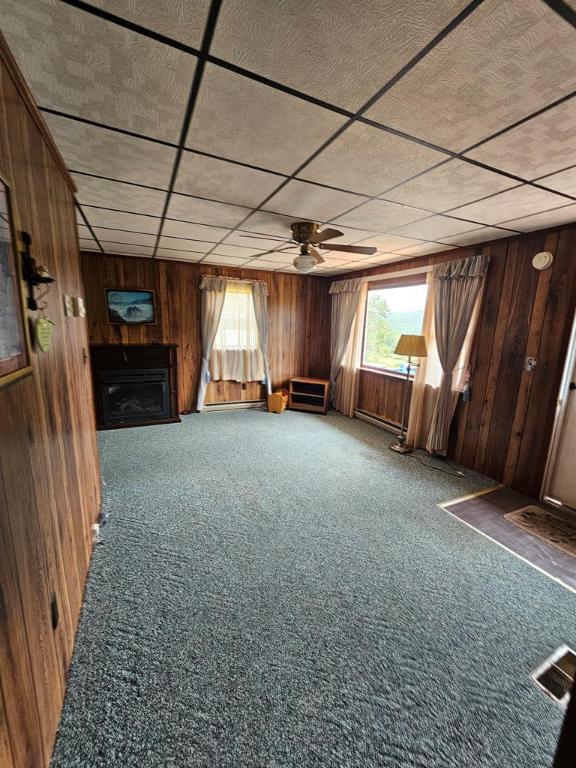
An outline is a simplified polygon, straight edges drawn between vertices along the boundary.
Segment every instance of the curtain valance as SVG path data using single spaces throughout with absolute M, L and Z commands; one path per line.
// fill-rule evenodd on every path
M 353 279 L 336 281 L 331 284 L 329 292 L 330 294 L 353 293 L 359 292 L 363 283 L 362 278 L 351 278 Z
M 468 258 L 442 263 L 434 268 L 434 275 L 437 280 L 452 280 L 467 279 L 477 277 L 481 278 L 486 274 L 490 261 L 490 257 L 483 254 L 477 254 Z
M 201 280 L 200 286 L 200 290 L 207 291 L 224 292 L 227 287 L 232 287 L 236 285 L 241 286 L 249 286 L 253 294 L 268 296 L 268 286 L 263 280 L 239 280 L 235 278 L 230 278 L 211 275 L 204 275 Z

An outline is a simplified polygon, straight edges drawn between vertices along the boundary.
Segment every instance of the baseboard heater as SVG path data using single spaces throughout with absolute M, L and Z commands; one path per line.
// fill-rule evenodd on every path
M 210 404 L 206 404 L 202 412 L 235 410 L 254 409 L 263 409 L 266 404 L 266 400 L 256 400 L 252 401 L 236 401 Z
M 354 416 L 360 419 L 375 425 L 392 433 L 398 435 L 400 431 L 399 426 L 387 420 L 364 411 L 357 409 L 354 412 Z

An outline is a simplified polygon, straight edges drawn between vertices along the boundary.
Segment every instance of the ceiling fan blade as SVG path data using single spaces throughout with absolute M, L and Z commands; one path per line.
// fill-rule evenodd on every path
M 339 251 L 349 253 L 353 253 L 369 255 L 374 255 L 377 251 L 377 247 L 368 247 L 349 245 L 327 244 L 319 243 L 318 247 L 328 250 Z
M 290 244 L 281 248 L 277 246 L 269 250 L 260 253 L 256 256 L 252 257 L 254 259 L 258 259 L 271 253 L 280 253 L 280 252 L 292 249 L 294 246 Z
M 315 260 L 317 264 L 320 264 L 325 262 L 325 260 L 318 251 L 311 247 L 309 247 L 308 252 Z
M 340 237 L 344 234 L 336 229 L 328 228 L 316 233 L 314 239 L 315 244 L 323 242 L 329 239 Z

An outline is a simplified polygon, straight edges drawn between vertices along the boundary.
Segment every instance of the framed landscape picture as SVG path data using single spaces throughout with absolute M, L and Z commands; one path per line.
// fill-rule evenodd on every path
M 0 176 L 0 387 L 31 373 L 30 357 L 24 316 L 16 247 L 14 237 L 9 185 Z
M 106 303 L 109 322 L 113 324 L 129 324 L 133 325 L 144 324 L 156 324 L 154 291 L 143 289 L 106 289 Z

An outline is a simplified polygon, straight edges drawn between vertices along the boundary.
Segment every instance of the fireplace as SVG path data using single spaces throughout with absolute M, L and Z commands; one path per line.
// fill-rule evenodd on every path
M 91 352 L 95 401 L 98 427 L 102 429 L 144 425 L 166 422 L 178 422 L 176 345 L 153 344 L 149 345 L 92 345 Z
M 167 419 L 170 414 L 168 390 L 168 369 L 142 369 L 133 371 L 117 370 L 106 370 L 101 372 L 100 379 L 100 389 L 102 404 L 103 424 L 109 425 L 147 420 Z

